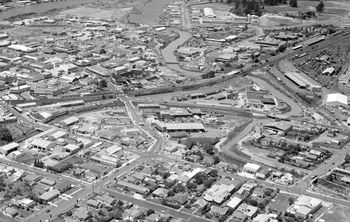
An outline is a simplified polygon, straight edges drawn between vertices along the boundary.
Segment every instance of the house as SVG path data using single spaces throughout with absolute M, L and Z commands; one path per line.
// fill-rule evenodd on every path
M 101 202 L 98 201 L 93 199 L 89 199 L 86 203 L 87 203 L 87 205 L 96 209 L 99 209 L 101 205 Z
M 20 200 L 19 199 L 18 204 L 26 208 L 30 208 L 34 206 L 35 204 L 36 203 L 32 200 L 27 198 L 24 198 Z
M 16 209 L 12 207 L 5 207 L 3 210 L 3 214 L 13 218 L 17 216 L 19 214 L 17 209 Z
M 169 191 L 168 189 L 162 188 L 160 187 L 153 191 L 152 196 L 157 197 L 158 197 L 162 198 L 166 196 Z
M 59 193 L 63 193 L 67 191 L 72 188 L 72 184 L 68 181 L 62 181 L 58 182 L 55 186 L 55 188 L 59 191 L 61 192 Z
M 242 199 L 238 197 L 232 197 L 226 205 L 227 206 L 233 209 L 234 210 L 236 210 L 241 203 L 242 201 Z
M 248 220 L 248 216 L 240 212 L 236 211 L 234 211 L 232 215 L 231 220 L 228 222 L 246 222 Z
M 237 211 L 242 213 L 249 217 L 250 218 L 252 218 L 256 216 L 258 212 L 258 208 L 254 206 L 244 203 L 242 204 L 238 207 Z
M 53 186 L 57 183 L 55 182 L 57 181 L 46 178 L 44 178 L 39 181 L 39 182 L 45 185 L 52 186 Z
M 34 174 L 26 174 L 23 178 L 23 180 L 28 182 L 30 186 L 34 186 L 32 185 L 36 184 L 39 180 L 40 182 L 41 176 Z
M 261 166 L 256 164 L 250 163 L 248 163 L 244 165 L 243 168 L 242 172 L 246 174 L 248 174 L 254 177 L 258 171 L 261 167 Z
M 80 207 L 76 209 L 75 209 L 73 213 L 72 217 L 80 221 L 85 221 L 91 217 L 91 215 L 89 215 L 89 211 L 87 207 Z
M 215 184 L 209 189 L 204 193 L 204 199 L 209 202 L 214 202 L 218 204 L 222 204 L 232 193 L 240 187 L 241 183 L 235 184 L 231 183 L 231 181 L 226 181 L 220 180 L 222 181 L 219 181 Z
M 208 204 L 209 203 L 205 200 L 201 198 L 199 199 L 197 199 L 197 201 L 193 203 L 193 206 L 199 209 L 200 210 L 207 206 Z
M 112 206 L 116 201 L 114 198 L 106 194 L 102 194 L 104 195 L 97 195 L 95 198 L 95 199 L 103 204 L 108 206 Z
M 221 217 L 227 214 L 228 210 L 228 208 L 227 207 L 223 207 L 217 206 L 213 205 L 215 206 L 212 206 L 210 211 L 213 215 L 217 217 Z
M 256 175 L 255 173 L 256 178 L 260 179 L 264 179 L 263 180 L 269 177 L 269 174 L 270 176 L 272 170 L 264 167 L 261 167 L 256 173 Z
M 123 214 L 123 219 L 125 220 L 129 220 L 133 221 L 137 218 L 138 218 L 143 215 L 144 211 L 144 210 L 137 206 L 134 206 L 130 208 L 125 210 Z
M 307 218 L 309 215 L 314 213 L 322 207 L 322 200 L 308 196 L 304 195 L 303 195 L 299 197 L 294 203 L 287 211 L 293 214 L 297 217 Z
M 279 220 L 275 219 L 276 215 L 262 214 L 258 214 L 253 220 L 252 222 L 279 222 L 277 221 Z
M 51 189 L 49 190 L 38 197 L 41 200 L 45 202 L 48 202 L 54 199 L 60 195 L 60 192 L 58 190 L 54 189 Z

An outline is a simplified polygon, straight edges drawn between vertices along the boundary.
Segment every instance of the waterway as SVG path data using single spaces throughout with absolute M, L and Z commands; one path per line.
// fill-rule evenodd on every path
M 199 72 L 188 71 L 181 68 L 178 64 L 176 56 L 174 53 L 178 47 L 185 43 L 187 41 L 192 38 L 192 34 L 188 32 L 179 30 L 173 30 L 179 33 L 179 38 L 170 43 L 169 45 L 162 50 L 162 55 L 164 59 L 167 64 L 167 67 L 173 70 L 181 73 L 189 77 L 199 77 L 201 73 Z
M 134 13 L 129 15 L 128 20 L 133 23 L 145 24 L 153 26 L 159 24 L 159 17 L 163 10 L 166 5 L 175 1 L 173 0 L 149 0 L 143 7 L 141 13 Z M 173 70 L 181 73 L 189 77 L 193 77 L 198 78 L 201 73 L 199 72 L 188 71 L 181 68 L 177 63 L 176 55 L 174 53 L 176 49 L 187 41 L 192 38 L 192 34 L 188 32 L 176 29 L 173 30 L 179 33 L 179 38 L 170 43 L 167 47 L 162 50 L 162 55 L 164 59 L 167 64 L 167 67 Z
M 0 20 L 4 20 L 9 19 L 9 18 L 18 16 L 32 13 L 39 14 L 47 12 L 51 10 L 56 10 L 65 9 L 74 6 L 89 3 L 95 2 L 97 0 L 58 0 L 60 1 L 52 2 L 42 3 L 18 7 L 9 9 L 5 11 L 0 12 Z

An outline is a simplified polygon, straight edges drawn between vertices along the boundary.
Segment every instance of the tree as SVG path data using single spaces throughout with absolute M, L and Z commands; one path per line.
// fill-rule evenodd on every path
M 289 205 L 292 205 L 294 202 L 295 201 L 293 197 L 289 197 L 288 199 Z
M 10 130 L 6 127 L 0 127 L 0 140 L 3 141 L 12 142 L 13 140 L 12 134 L 11 134 Z
M 44 164 L 41 160 L 35 159 L 34 162 L 34 166 L 38 168 L 44 168 Z
M 146 213 L 147 217 L 148 216 L 152 214 L 156 212 L 152 209 L 148 209 Z
M 286 45 L 283 44 L 279 46 L 278 49 L 279 52 L 284 52 L 286 49 L 287 48 Z
M 213 157 L 214 161 L 214 165 L 219 163 L 220 161 L 219 157 L 217 156 L 215 156 Z
M 323 1 L 320 1 L 320 2 L 316 7 L 317 12 L 323 12 L 324 10 L 324 5 Z
M 102 88 L 103 88 L 107 87 L 107 83 L 106 80 L 102 79 L 101 78 L 99 86 Z
M 294 8 L 298 7 L 298 5 L 297 0 L 290 0 L 289 3 L 290 7 L 294 7 Z

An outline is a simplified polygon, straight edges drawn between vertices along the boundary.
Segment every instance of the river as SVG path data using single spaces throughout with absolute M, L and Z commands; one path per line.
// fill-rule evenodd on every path
M 176 49 L 187 41 L 192 38 L 192 34 L 191 33 L 179 30 L 173 30 L 179 33 L 179 38 L 170 43 L 169 45 L 162 50 L 162 55 L 164 59 L 167 64 L 167 67 L 173 70 L 181 73 L 189 77 L 199 78 L 197 77 L 199 77 L 201 73 L 199 72 L 188 71 L 181 68 L 178 64 L 176 55 L 174 53 Z
M 4 20 L 8 19 L 12 17 L 18 16 L 26 14 L 33 13 L 39 14 L 47 12 L 51 10 L 57 10 L 64 9 L 68 8 L 72 6 L 78 5 L 95 2 L 97 0 L 59 0 L 61 1 L 42 3 L 36 4 L 18 7 L 9 9 L 5 11 L 0 12 L 0 20 Z

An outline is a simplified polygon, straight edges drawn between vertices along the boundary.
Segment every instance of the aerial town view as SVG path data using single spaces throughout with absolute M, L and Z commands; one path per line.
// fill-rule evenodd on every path
M 0 222 L 117 222 L 350 222 L 350 0 L 2 0 L 0 7 Z

